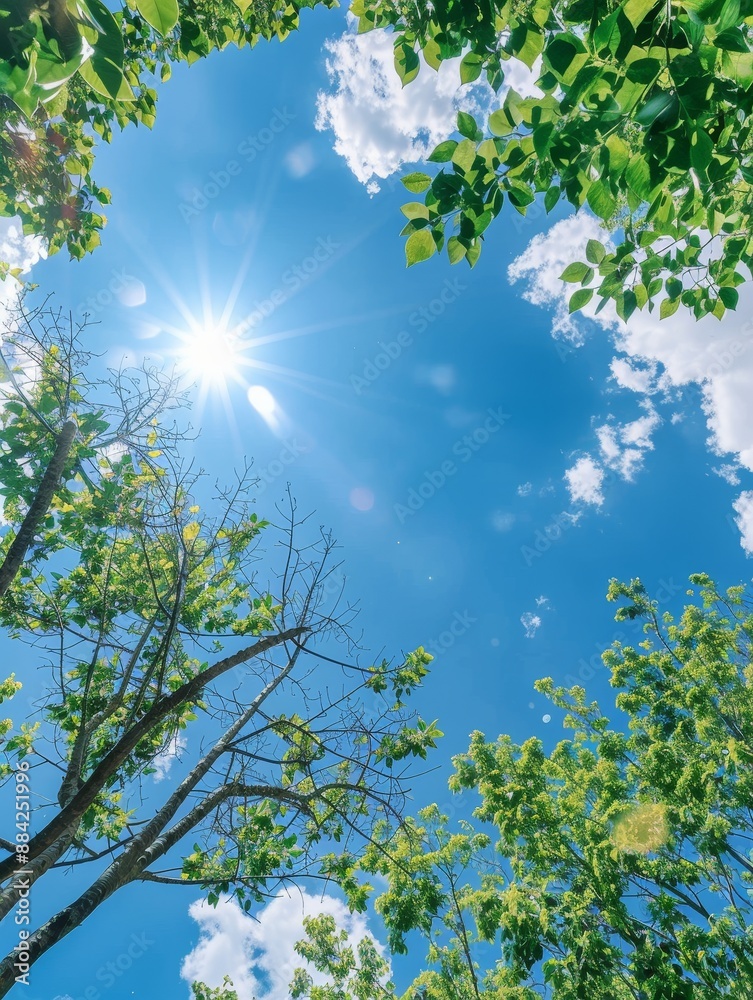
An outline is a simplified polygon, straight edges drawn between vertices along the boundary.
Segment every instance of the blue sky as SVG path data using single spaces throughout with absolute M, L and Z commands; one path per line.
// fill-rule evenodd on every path
M 681 607 L 688 573 L 704 570 L 726 585 L 749 580 L 753 530 L 749 486 L 753 447 L 746 378 L 750 332 L 744 298 L 737 318 L 722 326 L 677 316 L 662 328 L 640 317 L 627 331 L 611 320 L 566 322 L 554 274 L 596 228 L 589 218 L 503 216 L 491 230 L 475 270 L 439 259 L 405 270 L 399 206 L 409 199 L 394 175 L 379 177 L 451 121 L 455 86 L 430 80 L 427 68 L 406 94 L 385 105 L 373 85 L 380 40 L 341 40 L 347 26 L 342 12 L 305 12 L 303 30 L 284 44 L 222 53 L 175 74 L 161 90 L 154 132 L 132 128 L 98 153 L 98 178 L 114 195 L 101 249 L 79 264 L 58 256 L 35 266 L 33 279 L 77 315 L 88 307 L 98 322 L 87 334 L 107 365 L 149 357 L 170 365 L 193 316 L 201 324 L 207 302 L 216 321 L 234 298 L 230 326 L 252 319 L 240 382 L 229 380 L 226 398 L 198 378 L 192 420 L 201 432 L 194 446 L 197 461 L 218 476 L 249 456 L 265 485 L 256 503 L 261 514 L 291 485 L 300 506 L 332 529 L 340 543 L 349 593 L 361 601 L 360 625 L 371 648 L 398 652 L 423 644 L 439 652 L 420 709 L 446 732 L 432 772 L 415 786 L 415 801 L 445 800 L 450 755 L 465 750 L 470 730 L 543 738 L 550 746 L 563 735 L 561 715 L 532 690 L 536 677 L 577 678 L 608 707 L 612 695 L 595 655 L 628 629 L 616 627 L 604 595 L 609 578 L 639 576 L 669 611 Z M 172 1000 L 188 996 L 180 964 L 198 943 L 200 925 L 187 912 L 196 895 L 137 886 L 120 893 L 35 967 L 29 1000 L 80 997 L 160 996 Z M 282 420 L 273 428 L 248 401 L 250 384 L 271 392 Z M 134 934 L 147 936 L 126 975 L 96 974 L 126 953 Z M 320 101 L 329 125 L 316 129 L 318 94 Z M 487 98 L 479 94 L 458 98 L 477 107 Z M 519 280 L 511 285 L 507 270 L 516 261 Z

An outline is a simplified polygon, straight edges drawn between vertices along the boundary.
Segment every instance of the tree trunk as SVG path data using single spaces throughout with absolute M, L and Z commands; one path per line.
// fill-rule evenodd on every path
M 108 778 L 120 768 L 139 741 L 146 735 L 164 718 L 184 702 L 193 699 L 209 683 L 227 671 L 285 642 L 296 638 L 306 631 L 306 627 L 297 627 L 265 638 L 225 658 L 191 679 L 170 695 L 157 702 L 119 741 L 103 758 L 69 803 L 59 811 L 49 823 L 29 841 L 26 865 L 50 847 L 70 828 L 80 820 L 86 810 L 94 801 Z M 0 861 L 0 881 L 4 881 L 21 867 L 13 854 Z
M 42 521 L 46 515 L 66 464 L 77 428 L 75 420 L 67 420 L 58 436 L 56 448 L 29 509 L 12 543 L 0 568 L 0 599 L 6 593 L 22 565 L 25 556 Z

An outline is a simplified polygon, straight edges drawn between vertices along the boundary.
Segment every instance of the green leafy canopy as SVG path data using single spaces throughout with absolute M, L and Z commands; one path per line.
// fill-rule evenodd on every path
M 523 96 L 511 87 L 485 124 L 461 111 L 456 124 L 461 139 L 441 142 L 428 159 L 443 166 L 425 188 L 422 174 L 404 178 L 410 192 L 423 191 L 427 215 L 406 225 L 408 265 L 433 255 L 429 232 L 438 251 L 446 247 L 451 262 L 476 264 L 488 225 L 505 209 L 523 214 L 540 198 L 549 213 L 561 202 L 590 209 L 613 234 L 614 249 L 594 249 L 593 267 L 576 279 L 589 289 L 571 297 L 571 309 L 580 309 L 596 294 L 600 307 L 611 300 L 622 318 L 660 301 L 662 317 L 683 306 L 699 318 L 709 313 L 719 318 L 738 303 L 737 287 L 749 278 L 753 263 L 752 210 L 753 154 L 750 126 L 753 105 L 752 0 L 680 0 L 671 4 L 649 0 L 499 0 L 407 5 L 390 0 L 353 0 L 360 31 L 389 27 L 395 35 L 397 71 L 408 84 L 420 69 L 405 53 L 421 53 L 430 73 L 448 59 L 461 57 L 460 78 L 466 84 L 482 77 L 501 94 L 507 66 L 515 60 L 536 71 L 537 96 Z
M 374 901 L 392 950 L 424 965 L 404 996 L 405 1000 L 743 1000 L 753 996 L 753 860 L 753 767 L 753 602 L 742 586 L 720 592 L 705 573 L 692 576 L 691 600 L 678 619 L 660 612 L 639 580 L 609 584 L 608 599 L 620 602 L 616 620 L 642 622 L 644 637 L 635 646 L 619 641 L 603 655 L 623 718 L 618 730 L 579 686 L 566 691 L 547 677 L 534 685 L 563 712 L 564 727 L 572 733 L 548 751 L 538 737 L 517 744 L 505 734 L 494 741 L 474 732 L 468 752 L 455 757 L 450 788 L 475 802 L 474 820 L 451 825 L 443 807 L 429 806 L 398 828 L 385 824 L 358 867 L 362 878 L 376 878 L 383 889 Z M 328 976 L 327 987 L 314 987 L 307 972 L 296 973 L 296 995 L 318 1000 L 396 1000 L 395 988 L 384 976 L 377 986 L 369 978 L 376 966 L 345 953 L 334 927 L 313 922 L 298 952 Z

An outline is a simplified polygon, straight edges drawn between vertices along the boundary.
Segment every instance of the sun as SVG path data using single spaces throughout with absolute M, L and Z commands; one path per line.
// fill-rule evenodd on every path
M 223 385 L 236 374 L 242 361 L 242 353 L 231 333 L 221 325 L 209 324 L 196 327 L 183 337 L 177 352 L 179 366 L 191 380 L 216 387 Z

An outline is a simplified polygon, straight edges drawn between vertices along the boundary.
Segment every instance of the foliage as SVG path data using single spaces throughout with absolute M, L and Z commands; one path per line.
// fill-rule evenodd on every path
M 427 965 L 404 997 L 437 1000 L 537 1000 L 708 1000 L 753 998 L 753 866 L 751 862 L 753 781 L 753 612 L 741 586 L 720 593 L 705 574 L 692 577 L 694 598 L 677 621 L 659 611 L 639 581 L 610 584 L 608 599 L 624 601 L 616 619 L 643 619 L 646 638 L 636 648 L 618 643 L 603 655 L 618 693 L 615 704 L 628 720 L 627 732 L 615 728 L 579 686 L 566 691 L 545 678 L 535 686 L 565 712 L 564 723 L 573 733 L 547 753 L 539 738 L 517 745 L 506 735 L 493 742 L 474 732 L 469 751 L 455 758 L 451 787 L 457 794 L 481 796 L 474 814 L 479 829 L 463 822 L 454 833 L 438 807 L 432 805 L 400 830 L 386 828 L 361 862 L 361 872 L 387 878 L 388 888 L 376 900 L 393 951 L 406 952 L 422 934 L 427 946 Z M 359 994 L 359 1000 L 383 996 L 375 990 Z
M 99 244 L 99 233 L 105 222 L 100 209 L 111 201 L 108 189 L 98 186 L 92 176 L 96 135 L 110 142 L 115 125 L 122 128 L 131 123 L 152 128 L 156 113 L 156 79 L 168 80 L 174 62 L 191 63 L 231 44 L 255 46 L 259 40 L 284 39 L 299 26 L 301 9 L 318 5 L 334 6 L 334 0 L 126 0 L 113 11 L 100 0 L 0 0 L 0 173 L 0 216 L 20 216 L 25 232 L 42 236 L 51 254 L 65 246 L 73 257 L 80 258 Z
M 233 989 L 231 979 L 225 975 L 222 987 L 210 988 L 204 984 L 198 983 L 192 983 L 192 994 L 193 1000 L 238 1000 L 237 992 Z
M 532 71 L 539 93 L 525 97 L 510 87 L 484 127 L 466 112 L 458 115 L 459 138 L 440 143 L 428 159 L 443 166 L 435 177 L 414 172 L 403 180 L 411 193 L 424 193 L 424 201 L 404 205 L 407 264 L 425 260 L 445 246 L 451 262 L 477 263 L 486 230 L 506 204 L 522 215 L 539 198 L 549 213 L 561 202 L 588 207 L 615 235 L 616 248 L 593 242 L 587 261 L 569 276 L 582 286 L 571 299 L 571 309 L 580 309 L 597 294 L 600 308 L 612 299 L 621 318 L 661 300 L 661 316 L 671 315 L 681 303 L 699 317 L 711 313 L 719 318 L 737 304 L 739 287 L 753 264 L 751 233 L 753 159 L 750 120 L 753 109 L 753 54 L 750 49 L 752 0 L 683 0 L 670 4 L 653 0 L 453 0 L 440 4 L 405 4 L 390 0 L 353 0 L 360 31 L 388 27 L 394 31 L 396 68 L 406 85 L 417 76 L 423 59 L 435 71 L 445 60 L 460 57 L 460 80 L 468 84 L 483 77 L 500 93 L 511 59 Z
M 314 985 L 312 975 L 302 968 L 297 969 L 291 988 L 291 1000 L 358 1000 L 373 996 L 389 995 L 394 986 L 388 981 L 389 965 L 377 949 L 372 938 L 366 935 L 358 943 L 356 950 L 347 944 L 347 932 L 337 929 L 333 916 L 323 915 L 306 917 L 303 922 L 308 938 L 296 944 L 296 952 L 316 969 L 329 971 L 332 980 L 324 985 Z
M 170 408 L 179 402 L 174 383 L 158 371 L 115 372 L 108 381 L 87 380 L 75 330 L 66 329 L 58 312 L 21 310 L 5 336 L 0 483 L 6 527 L 0 539 L 1 561 L 39 485 L 60 426 L 73 420 L 77 434 L 29 556 L 0 600 L 0 624 L 11 638 L 31 643 L 47 680 L 33 708 L 17 704 L 18 679 L 0 683 L 0 701 L 16 697 L 14 718 L 0 724 L 5 779 L 23 771 L 41 803 L 25 821 L 9 808 L 0 864 L 0 916 L 11 921 L 20 892 L 44 878 L 64 892 L 71 865 L 85 878 L 84 889 L 50 919 L 29 930 L 30 965 L 73 930 L 117 890 L 136 881 L 199 886 L 213 903 L 232 894 L 246 911 L 288 882 L 352 880 L 352 868 L 376 821 L 400 816 L 410 759 L 422 759 L 439 733 L 406 710 L 405 699 L 420 685 L 431 657 L 421 648 L 394 663 L 371 668 L 349 632 L 355 609 L 339 602 L 341 586 L 332 587 L 334 540 L 323 530 L 311 536 L 292 499 L 267 522 L 253 510 L 253 476 L 246 468 L 229 487 L 211 486 L 183 460 L 184 434 L 170 422 Z M 15 951 L 0 962 L 0 996 L 14 984 Z

